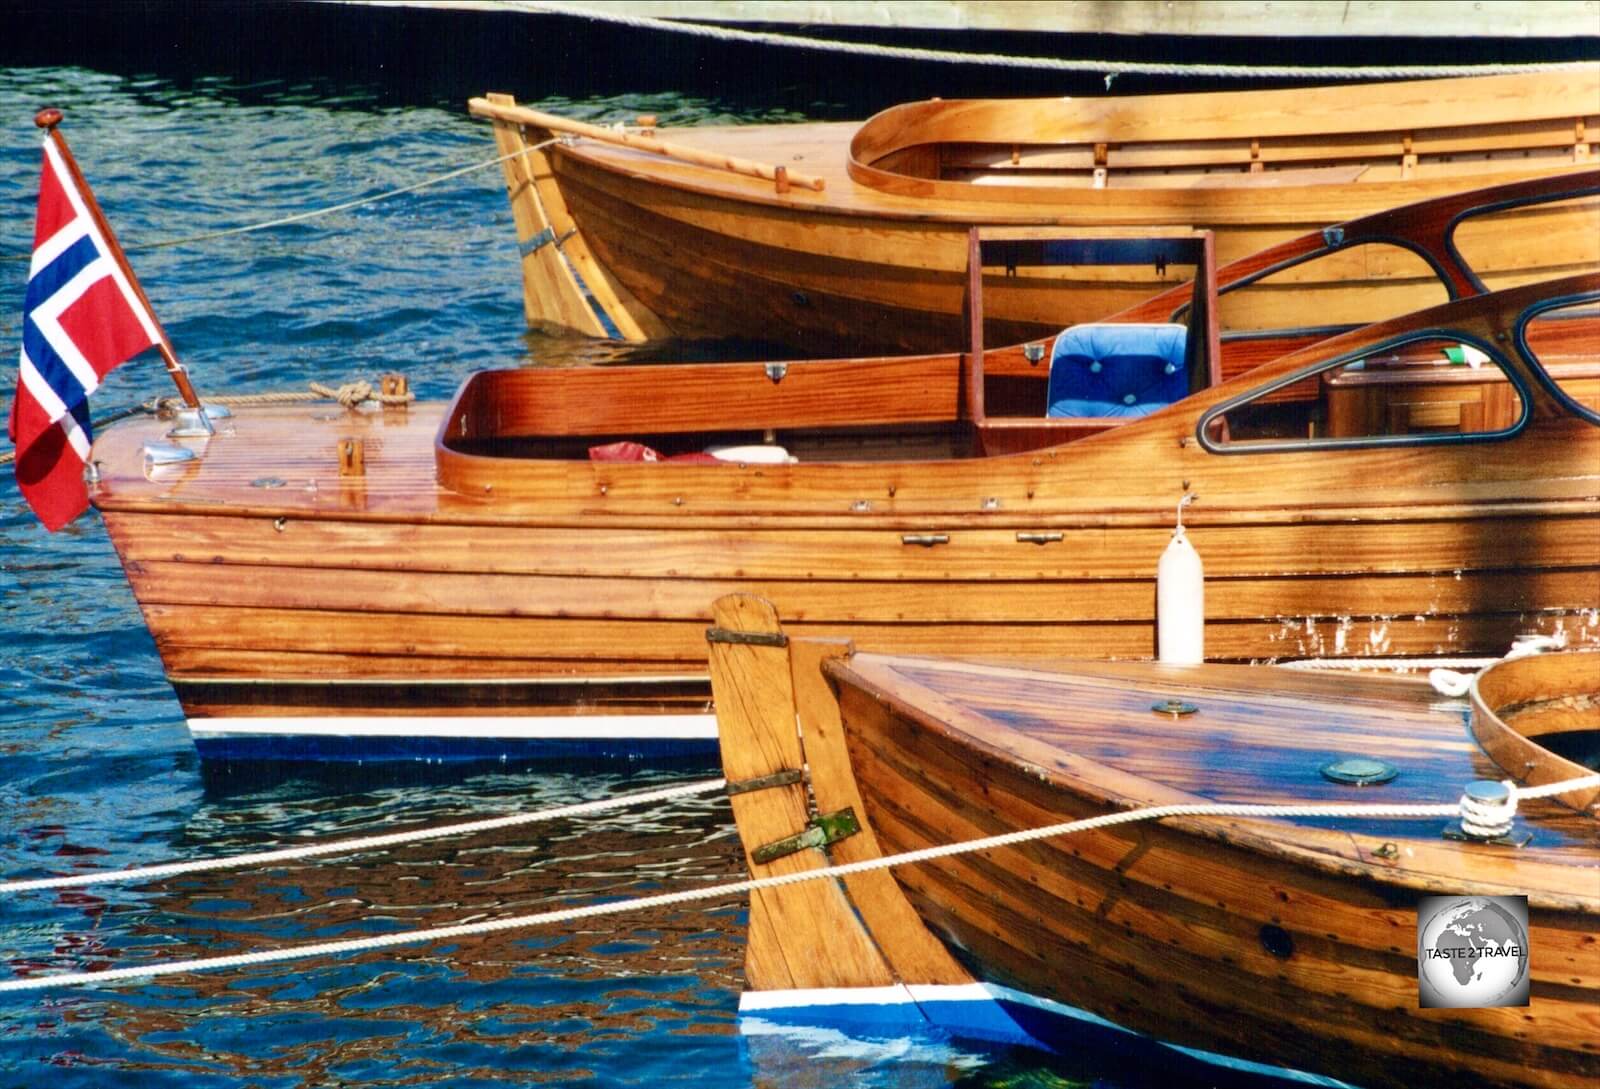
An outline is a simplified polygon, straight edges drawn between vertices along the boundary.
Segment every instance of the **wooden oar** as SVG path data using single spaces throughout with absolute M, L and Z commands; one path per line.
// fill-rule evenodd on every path
M 821 192 L 826 184 L 823 178 L 788 171 L 786 167 L 761 163 L 737 157 L 721 155 L 649 137 L 610 129 L 564 118 L 524 107 L 498 105 L 486 99 L 476 97 L 469 100 L 469 110 L 473 115 L 518 124 L 534 126 L 554 132 L 567 132 L 600 141 L 696 164 L 773 181 L 781 193 L 792 186 Z

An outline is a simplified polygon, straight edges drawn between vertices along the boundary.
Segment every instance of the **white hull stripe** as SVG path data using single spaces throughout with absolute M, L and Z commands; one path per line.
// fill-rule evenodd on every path
M 716 739 L 717 733 L 714 713 L 685 715 L 444 716 L 369 716 L 189 718 L 188 726 L 195 739 L 213 739 L 227 736 L 262 735 L 344 737 L 408 737 L 427 738 L 549 740 L 625 739 Z
M 967 984 L 949 985 L 896 984 L 891 986 L 747 991 L 741 995 L 740 1012 L 815 1007 L 908 1004 L 994 1002 L 1005 1001 L 1037 1008 L 1057 1015 L 1119 1029 L 1115 1024 L 1088 1012 L 1048 999 L 995 984 L 975 982 Z

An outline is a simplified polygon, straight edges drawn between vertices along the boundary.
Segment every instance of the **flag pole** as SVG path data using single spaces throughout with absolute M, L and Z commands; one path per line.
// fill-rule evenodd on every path
M 87 209 L 106 242 L 112 257 L 143 306 L 157 333 L 157 347 L 165 363 L 166 368 L 187 407 L 196 410 L 203 422 L 205 413 L 185 368 L 178 360 L 170 341 L 124 253 L 68 147 L 65 139 L 55 128 L 63 119 L 63 113 L 57 108 L 46 108 L 37 113 L 34 120 L 37 127 L 45 130 L 47 138 L 53 141 L 86 204 Z

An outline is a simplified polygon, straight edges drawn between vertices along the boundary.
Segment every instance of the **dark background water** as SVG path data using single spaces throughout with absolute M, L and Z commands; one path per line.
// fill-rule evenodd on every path
M 464 98 L 493 89 L 580 118 L 609 120 L 654 111 L 668 124 L 860 117 L 899 99 L 930 95 L 1096 93 L 1101 79 L 835 59 L 513 14 L 424 14 L 298 5 L 23 2 L 0 8 L 0 347 L 15 352 L 39 169 L 34 111 L 49 104 L 66 111 L 64 130 L 201 392 L 289 389 L 401 369 L 424 397 L 444 397 L 476 367 L 564 364 L 611 357 L 626 349 L 524 329 L 513 231 L 497 168 L 374 206 L 276 231 L 159 248 L 154 243 L 270 219 L 389 189 L 493 156 L 488 129 L 465 116 Z M 521 1084 L 745 1086 L 1171 1084 L 1167 1077 L 1092 1051 L 1073 1064 L 934 1040 L 741 1039 L 735 1026 L 742 957 L 742 902 L 567 928 L 110 988 L 0 997 L 0 1086 L 478 1086 Z M 112 549 L 95 514 L 48 536 L 22 507 L 8 470 L 0 476 L 0 879 L 228 853 L 551 805 L 715 773 L 713 768 L 446 771 L 201 768 Z M 330 862 L 61 894 L 29 893 L 0 901 L 0 977 L 216 954 L 536 911 L 597 895 L 637 895 L 736 876 L 740 860 L 724 802 L 704 799 Z M 1103 36 L 1067 43 L 1080 56 L 1246 61 L 1261 43 L 1130 42 Z M 117 370 L 93 400 L 97 415 L 170 391 L 152 356 Z M 1454 45 L 1433 60 L 1594 55 L 1593 40 L 1508 46 Z M 1317 48 L 1325 63 L 1419 58 L 1382 43 Z M 988 37 L 962 47 L 1060 55 L 1063 41 Z M 664 344 L 665 355 L 728 351 L 730 346 Z M 1174 82 L 1127 78 L 1117 91 L 1168 89 Z

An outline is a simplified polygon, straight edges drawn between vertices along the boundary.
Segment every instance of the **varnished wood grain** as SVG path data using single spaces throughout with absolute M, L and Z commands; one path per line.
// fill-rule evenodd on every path
M 186 466 L 145 471 L 142 444 L 164 433 L 162 421 L 126 424 L 98 438 L 96 499 L 169 673 L 194 709 L 301 707 L 330 715 L 373 702 L 346 690 L 361 678 L 402 682 L 412 673 L 486 683 L 482 714 L 506 713 L 510 682 L 609 677 L 608 705 L 672 710 L 693 704 L 691 689 L 649 690 L 645 677 L 705 674 L 702 630 L 712 598 L 743 589 L 771 598 L 804 636 L 852 636 L 863 649 L 1047 659 L 1060 656 L 1149 657 L 1155 648 L 1154 569 L 1168 541 L 1178 495 L 1199 494 L 1184 520 L 1207 569 L 1207 654 L 1214 659 L 1499 653 L 1525 629 L 1563 635 L 1579 646 L 1600 644 L 1600 428 L 1571 414 L 1546 391 L 1534 357 L 1578 367 L 1600 341 L 1593 321 L 1542 322 L 1530 348 L 1518 339 L 1520 316 L 1549 297 L 1600 293 L 1596 273 L 1482 295 L 1445 245 L 1445 228 L 1478 203 L 1544 199 L 1569 187 L 1531 180 L 1491 196 L 1453 198 L 1347 225 L 1349 238 L 1397 234 L 1422 245 L 1463 300 L 1300 346 L 1157 413 L 1057 445 L 984 456 L 962 383 L 975 373 L 963 356 L 718 365 L 640 366 L 486 372 L 467 381 L 453 403 L 371 414 L 294 406 L 243 410 Z M 1195 439 L 1204 413 L 1253 389 L 1297 390 L 1320 362 L 1362 356 L 1419 330 L 1502 348 L 1532 411 L 1527 428 L 1501 442 L 1349 449 L 1209 450 Z M 798 453 L 792 464 L 590 462 L 591 443 L 632 437 L 677 453 L 724 441 L 777 442 Z M 1327 245 L 1323 239 L 1300 240 L 1235 268 L 1232 283 Z M 301 686 L 296 695 L 204 689 L 215 676 Z M 367 455 L 362 478 L 339 475 L 338 445 L 359 438 Z M 1166 319 L 1194 293 L 1175 287 L 1133 315 Z M 990 352 L 1007 382 L 1027 373 L 1020 346 Z M 1048 442 L 1039 420 L 989 415 L 988 422 Z
M 556 245 L 538 245 L 523 257 L 524 307 L 529 322 L 547 321 L 592 336 L 605 336 L 605 330 Z M 530 246 L 544 231 L 553 231 L 551 218 L 538 191 L 533 173 L 548 173 L 547 159 L 542 151 L 531 150 L 518 131 L 511 126 L 497 125 L 494 130 L 497 150 L 505 159 L 503 165 L 519 246 Z
M 858 815 L 866 811 L 851 772 L 837 700 L 822 672 L 823 663 L 849 656 L 851 648 L 845 641 L 791 640 L 789 652 L 794 689 L 794 707 L 812 793 L 820 813 L 849 809 Z M 896 978 L 900 982 L 955 985 L 971 982 L 972 978 L 920 923 L 888 870 L 872 870 L 843 878 L 852 905 Z M 871 828 L 864 824 L 859 832 L 830 846 L 827 859 L 837 865 L 879 857 L 883 854 Z M 846 979 L 847 986 L 863 985 L 856 979 Z
M 1593 1041 L 1600 960 L 1595 953 L 1595 918 L 1600 915 L 1600 837 L 1594 820 L 1548 802 L 1527 804 L 1537 842 L 1524 850 L 1445 844 L 1429 822 L 1180 820 L 1102 832 L 907 868 L 899 876 L 929 926 L 967 950 L 992 978 L 1059 998 L 1169 1039 L 1314 1070 L 1336 1060 L 1338 1076 L 1376 1085 L 1430 1084 L 1452 1069 L 1496 1085 L 1583 1085 L 1600 1081 Z M 861 655 L 833 666 L 856 778 L 884 849 L 898 851 L 1086 816 L 1109 809 L 1192 799 L 1450 800 L 1465 779 L 1497 772 L 1462 733 L 1460 712 L 1429 707 L 1416 687 L 1383 688 L 1373 682 L 1204 667 L 1088 666 L 1071 674 L 1043 674 Z M 1415 1009 L 1415 896 L 1476 890 L 1530 895 L 1534 1004 L 1527 1010 L 1428 1011 Z M 1344 750 L 1385 756 L 1403 768 L 1394 783 L 1360 792 L 1333 786 L 1314 774 L 1320 760 Z M 1149 714 L 1148 699 L 1169 694 L 1192 698 L 1202 710 L 1185 721 Z M 1264 951 L 1257 930 L 1267 924 L 1284 930 L 1294 949 L 1286 960 Z M 1354 700 L 1328 702 L 1343 686 Z
M 745 977 L 755 989 L 802 989 L 856 984 L 887 985 L 893 977 L 835 881 L 813 881 L 752 891 Z M 794 697 L 787 654 L 783 646 L 710 641 L 710 666 L 713 690 L 724 706 L 718 732 L 738 742 L 723 749 L 724 776 L 735 786 L 782 772 L 801 772 L 805 762 L 794 724 Z M 806 848 L 768 862 L 758 862 L 750 855 L 759 847 L 804 831 L 810 814 L 803 780 L 786 784 L 731 792 L 730 800 L 752 878 L 795 873 L 826 866 L 826 858 L 817 848 Z M 778 635 L 780 629 L 772 606 L 746 594 L 719 598 L 714 609 L 715 631 Z
M 555 177 L 586 243 L 604 266 L 679 335 L 767 337 L 787 329 L 791 343 L 815 351 L 952 349 L 960 342 L 961 240 L 968 224 L 1161 224 L 1216 229 L 1221 259 L 1236 259 L 1309 230 L 1432 196 L 1583 167 L 1577 125 L 1596 132 L 1600 73 L 1584 72 L 1143 99 L 929 102 L 894 107 L 864 124 L 679 129 L 672 138 L 716 157 L 760 157 L 817 173 L 827 190 L 776 194 L 771 185 L 591 142 L 553 151 Z M 1073 321 L 1092 320 L 1138 301 L 1152 286 L 1043 278 L 1027 273 L 991 285 L 990 339 L 1023 339 Z M 1502 287 L 1506 270 L 1570 271 L 1571 256 L 1523 245 L 1524 232 L 1510 228 L 1478 250 L 1485 280 Z M 1286 321 L 1311 325 L 1332 311 L 1333 283 L 1295 284 L 1278 294 Z M 1594 227 L 1568 220 L 1585 263 L 1595 260 Z M 1107 188 L 1091 188 L 1092 148 L 1106 145 Z M 1394 278 L 1374 268 L 1363 279 L 1370 292 Z M 1424 305 L 1413 285 L 1391 284 L 1413 300 L 1399 311 Z M 1401 168 L 1408 147 L 1419 165 Z

